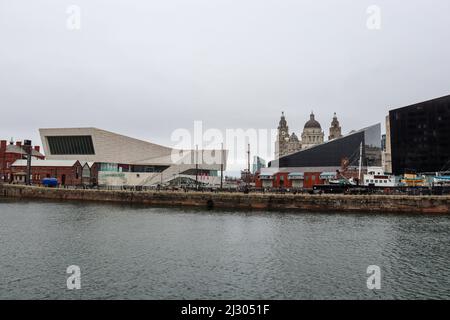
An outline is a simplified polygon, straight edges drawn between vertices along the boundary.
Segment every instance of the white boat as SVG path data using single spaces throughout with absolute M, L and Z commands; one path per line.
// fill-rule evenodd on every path
M 450 185 L 450 176 L 437 176 L 435 177 L 434 177 L 433 181 L 435 184 L 444 185 Z
M 383 168 L 379 167 L 368 167 L 368 173 L 363 175 L 363 183 L 365 186 L 388 187 L 394 187 L 399 186 L 400 183 L 399 179 L 395 176 L 387 174 L 384 173 Z

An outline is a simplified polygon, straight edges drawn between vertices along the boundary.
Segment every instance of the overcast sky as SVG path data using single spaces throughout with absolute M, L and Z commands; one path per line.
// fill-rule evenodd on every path
M 327 135 L 333 112 L 337 112 L 344 132 L 381 122 L 390 109 L 450 94 L 450 0 L 436 0 L 338 1 L 334 0 L 119 0 L 0 0 L 0 138 L 30 138 L 40 143 L 38 127 L 79 127 L 93 126 L 167 145 L 171 145 L 170 134 L 177 128 L 192 128 L 194 120 L 203 120 L 205 127 L 223 129 L 230 128 L 276 128 L 281 111 L 285 111 L 290 129 L 300 133 L 312 109 Z M 381 30 L 372 30 L 367 27 L 367 8 L 375 3 L 381 10 Z M 72 30 L 67 27 L 69 5 L 77 5 L 81 10 L 81 30 Z

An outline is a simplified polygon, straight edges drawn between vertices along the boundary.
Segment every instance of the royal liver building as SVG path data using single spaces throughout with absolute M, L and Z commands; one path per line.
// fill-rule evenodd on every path
M 320 123 L 316 120 L 313 112 L 311 112 L 309 120 L 305 123 L 301 137 L 301 141 L 295 133 L 289 134 L 289 128 L 283 111 L 279 122 L 277 140 L 275 146 L 275 159 L 294 153 L 303 149 L 306 149 L 324 142 L 324 132 L 322 131 Z M 330 129 L 329 140 L 341 137 L 341 128 L 335 112 Z

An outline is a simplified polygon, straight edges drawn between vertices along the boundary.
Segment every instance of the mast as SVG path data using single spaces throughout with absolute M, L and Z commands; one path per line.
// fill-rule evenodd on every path
M 247 177 L 247 187 L 249 187 L 250 183 L 250 142 L 248 145 L 248 149 L 247 154 L 248 152 L 248 157 L 247 162 L 248 160 L 247 166 L 248 164 L 247 168 L 248 172 Z
M 224 145 L 222 141 L 221 148 L 221 176 L 220 185 L 220 189 L 223 189 L 223 171 L 224 167 L 223 158 Z
M 358 179 L 358 181 L 359 179 L 358 184 L 361 184 L 361 180 L 362 164 L 362 157 L 363 145 L 361 141 L 360 148 L 360 153 L 359 164 Z
M 196 145 L 196 162 L 195 160 L 196 164 L 196 188 L 198 191 L 198 186 L 199 188 L 198 183 L 198 145 Z

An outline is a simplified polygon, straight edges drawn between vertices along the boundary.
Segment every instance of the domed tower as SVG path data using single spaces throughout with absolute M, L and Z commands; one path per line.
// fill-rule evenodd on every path
M 310 116 L 310 120 L 305 123 L 304 129 L 302 135 L 302 149 L 304 149 L 320 144 L 324 142 L 324 133 L 321 128 L 321 126 L 319 122 L 315 120 L 315 117 L 313 112 L 311 112 Z
M 336 113 L 334 113 L 333 119 L 331 123 L 331 126 L 329 130 L 329 135 L 328 140 L 332 140 L 337 138 L 342 137 L 340 124 L 339 123 Z
M 282 112 L 281 119 L 280 118 L 278 129 L 277 140 L 275 144 L 275 159 L 277 159 L 287 154 L 288 150 L 289 134 L 289 128 L 287 124 L 287 122 L 285 118 L 284 112 Z

